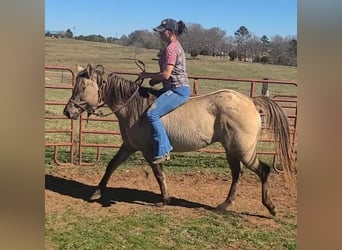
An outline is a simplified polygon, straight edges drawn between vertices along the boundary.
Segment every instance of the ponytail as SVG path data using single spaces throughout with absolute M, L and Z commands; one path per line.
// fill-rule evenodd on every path
M 185 32 L 187 31 L 187 29 L 184 22 L 180 20 L 180 21 L 177 22 L 178 26 L 178 32 L 177 30 L 178 35 L 180 35 Z

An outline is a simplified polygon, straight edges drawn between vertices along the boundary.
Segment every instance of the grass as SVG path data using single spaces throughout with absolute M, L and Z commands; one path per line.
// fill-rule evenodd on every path
M 59 249 L 230 249 L 296 249 L 297 246 L 295 233 L 296 225 L 283 221 L 278 222 L 283 227 L 276 227 L 271 230 L 266 226 L 256 225 L 241 216 L 234 216 L 209 213 L 204 212 L 199 216 L 180 220 L 175 216 L 168 214 L 157 212 L 139 212 L 139 214 L 131 214 L 124 216 L 91 216 L 81 215 L 70 209 L 65 210 L 67 211 L 49 214 L 46 218 L 46 236 L 47 240 L 53 243 Z
M 190 152 L 184 153 L 172 153 L 172 161 L 166 162 L 163 165 L 170 171 L 183 173 L 183 172 L 203 170 L 209 170 L 213 172 L 226 172 L 228 169 L 227 161 L 224 153 L 212 154 L 214 153 Z M 128 160 L 122 164 L 122 167 L 145 166 L 147 163 L 140 152 L 137 152 L 131 156 L 130 156 Z M 100 161 L 95 165 L 99 167 L 105 167 L 115 154 L 118 149 L 109 148 L 101 149 L 101 156 Z M 97 153 L 94 148 L 83 148 L 82 159 L 83 162 L 92 163 L 96 161 Z M 61 162 L 68 163 L 70 156 L 70 151 L 68 147 L 60 147 L 58 150 L 58 160 Z M 45 150 L 45 165 L 54 166 L 55 164 L 53 160 L 53 148 L 48 146 Z M 273 157 L 266 155 L 261 155 L 259 158 L 272 167 L 273 162 Z M 78 158 L 76 157 L 75 161 L 77 162 Z
M 93 212 L 91 216 L 80 212 L 71 206 L 67 208 L 45 214 L 46 249 L 296 249 L 296 214 L 290 213 L 291 219 L 279 218 L 274 219 L 278 227 L 270 227 L 253 223 L 241 215 L 226 215 L 203 211 L 195 211 L 196 215 L 184 219 L 176 214 L 165 213 L 156 211 L 147 211 L 133 212 L 124 216 L 119 213 L 113 213 L 109 216 L 98 215 Z M 46 38 L 45 57 L 45 65 L 65 65 L 77 73 L 77 65 L 85 66 L 89 63 L 104 65 L 106 70 L 139 71 L 133 60 L 138 59 L 145 62 L 147 71 L 158 71 L 156 56 L 159 51 L 153 50 L 139 49 L 132 47 L 123 47 L 113 44 L 98 43 L 68 39 L 54 39 Z M 286 80 L 297 81 L 297 68 L 293 67 L 257 64 L 242 62 L 233 62 L 219 58 L 199 56 L 196 60 L 187 59 L 188 75 L 235 78 Z M 213 154 L 190 152 L 179 154 L 173 154 L 173 160 L 164 164 L 167 171 L 180 174 L 187 172 L 202 170 L 217 173 L 225 173 L 229 172 L 224 154 Z M 223 88 L 232 88 L 242 92 L 249 91 L 249 82 L 241 83 L 217 81 L 199 80 L 199 86 L 200 94 Z M 71 84 L 71 75 L 65 72 L 58 71 L 46 71 L 45 80 L 47 84 L 62 85 Z M 67 101 L 71 93 L 71 89 L 46 89 L 45 96 L 46 100 L 58 100 L 63 102 Z M 88 135 L 84 140 L 89 143 L 120 143 L 120 136 L 110 135 Z M 104 167 L 118 149 L 104 148 L 101 151 L 101 159 L 94 171 L 104 172 Z M 129 158 L 120 168 L 127 168 L 147 165 L 142 156 L 139 152 Z M 86 129 L 107 129 L 118 130 L 117 124 L 111 121 L 105 122 L 89 121 Z M 52 147 L 45 147 L 45 166 L 47 170 L 59 171 L 53 159 L 54 155 Z M 46 129 L 61 129 L 70 127 L 70 120 L 46 120 Z M 67 133 L 45 133 L 46 142 L 68 141 L 70 137 Z M 64 105 L 46 105 L 46 115 L 61 116 Z M 296 93 L 296 89 L 291 87 L 271 85 L 271 95 L 279 93 Z M 96 157 L 96 150 L 92 148 L 84 148 L 82 157 L 85 162 L 93 162 Z M 67 162 L 70 156 L 69 147 L 60 147 L 58 157 L 61 162 Z M 267 156 L 263 157 L 265 161 L 271 165 L 272 158 Z M 74 125 L 77 129 L 79 125 L 76 120 Z M 260 92 L 260 85 L 257 85 L 257 92 Z M 78 144 L 78 134 L 74 142 Z M 214 144 L 214 148 L 220 147 Z

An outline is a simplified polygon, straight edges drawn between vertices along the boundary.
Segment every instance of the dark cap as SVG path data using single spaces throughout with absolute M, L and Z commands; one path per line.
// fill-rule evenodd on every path
M 178 24 L 176 20 L 172 19 L 164 19 L 159 26 L 153 29 L 154 31 L 158 32 L 162 32 L 166 30 L 170 30 L 174 32 L 177 31 L 178 31 Z

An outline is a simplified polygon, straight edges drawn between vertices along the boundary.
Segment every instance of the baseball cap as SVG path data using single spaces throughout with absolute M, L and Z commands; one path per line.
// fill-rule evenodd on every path
M 161 24 L 155 28 L 153 30 L 157 32 L 162 32 L 166 30 L 177 31 L 178 29 L 178 24 L 176 20 L 172 19 L 168 18 L 170 19 L 166 19 L 162 20 Z

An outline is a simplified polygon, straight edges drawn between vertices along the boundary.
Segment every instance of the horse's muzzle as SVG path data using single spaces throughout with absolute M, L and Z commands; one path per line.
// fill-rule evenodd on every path
M 63 112 L 63 113 L 67 118 L 76 120 L 76 118 L 77 120 L 80 114 L 79 110 L 75 107 L 69 104 L 67 104 L 64 109 Z

